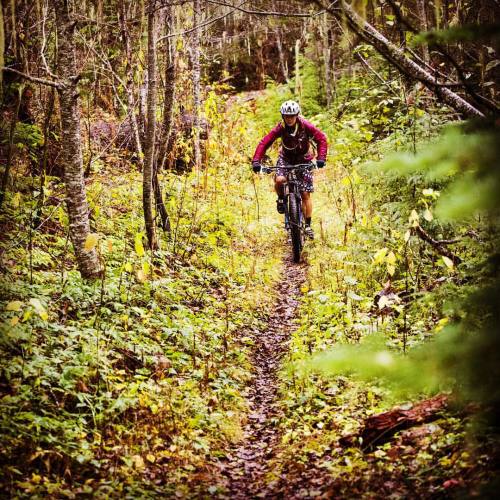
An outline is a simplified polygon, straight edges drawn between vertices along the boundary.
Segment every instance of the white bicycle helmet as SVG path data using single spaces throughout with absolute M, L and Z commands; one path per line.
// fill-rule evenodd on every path
M 283 115 L 298 115 L 300 112 L 300 107 L 298 103 L 292 100 L 287 100 L 289 101 L 286 101 L 281 105 L 280 112 Z

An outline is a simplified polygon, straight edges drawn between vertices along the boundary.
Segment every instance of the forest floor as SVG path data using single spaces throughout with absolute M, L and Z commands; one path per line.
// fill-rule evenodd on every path
M 283 270 L 276 291 L 277 301 L 265 330 L 251 332 L 255 342 L 251 357 L 253 364 L 253 377 L 247 393 L 248 406 L 251 412 L 248 416 L 248 422 L 244 427 L 242 441 L 226 455 L 226 460 L 220 464 L 222 476 L 226 478 L 224 484 L 229 498 L 244 499 L 260 496 L 267 497 L 272 494 L 272 487 L 263 481 L 268 472 L 269 460 L 275 453 L 275 449 L 279 441 L 279 431 L 276 425 L 280 410 L 278 403 L 278 372 L 283 357 L 287 350 L 292 330 L 296 327 L 295 323 L 300 289 L 305 280 L 306 266 L 294 264 L 289 257 L 284 262 Z
M 273 110 L 265 124 L 258 111 L 279 108 L 256 100 L 269 97 L 261 92 L 231 98 L 213 133 L 204 187 L 195 175 L 164 173 L 174 231 L 155 260 L 143 248 L 140 174 L 117 151 L 96 168 L 88 188 L 102 257 L 108 266 L 103 282 L 84 283 L 68 258 L 65 211 L 44 207 L 51 223 L 35 234 L 34 252 L 16 243 L 4 249 L 6 301 L 5 337 L 0 347 L 5 369 L 0 380 L 0 464 L 0 497 L 10 498 L 304 498 L 452 498 L 460 495 L 489 497 L 483 488 L 499 469 L 497 439 L 486 432 L 474 432 L 474 415 L 450 408 L 435 413 L 431 419 L 388 434 L 374 447 L 343 439 L 358 432 L 368 418 L 399 406 L 407 409 L 430 396 L 419 393 L 410 397 L 392 397 L 383 383 L 361 381 L 348 372 L 320 375 L 313 365 L 315 354 L 358 343 L 378 330 L 386 335 L 387 345 L 393 352 L 403 351 L 402 314 L 382 314 L 373 301 L 386 279 L 389 265 L 402 265 L 407 218 L 392 231 L 391 198 L 380 196 L 354 165 L 393 146 L 376 144 L 353 130 L 357 116 L 347 114 L 336 130 L 334 152 L 325 170 L 315 172 L 314 217 L 315 241 L 307 241 L 301 265 L 292 263 L 281 220 L 275 210 L 272 178 L 250 174 L 248 149 L 277 118 Z M 407 312 L 410 326 L 404 341 L 416 346 L 435 332 L 443 315 L 436 305 L 442 299 L 429 295 Z M 428 282 L 421 282 L 421 292 L 442 283 L 452 286 L 455 271 L 437 264 L 412 235 L 416 257 L 429 259 Z M 31 212 L 18 209 L 32 202 L 29 180 L 20 180 L 18 199 L 13 199 L 9 209 L 18 221 L 19 241 L 30 223 Z M 398 262 L 375 262 L 374 256 L 389 247 L 398 255 Z M 63 198 L 62 185 L 54 178 L 51 199 Z M 399 270 L 399 286 L 403 291 L 404 270 Z

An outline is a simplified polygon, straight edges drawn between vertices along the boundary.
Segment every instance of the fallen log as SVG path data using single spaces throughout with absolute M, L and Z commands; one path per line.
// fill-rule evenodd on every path
M 375 446 L 386 442 L 398 431 L 433 420 L 439 417 L 439 412 L 447 408 L 448 402 L 448 395 L 440 394 L 429 399 L 420 402 L 408 409 L 397 407 L 385 412 L 368 417 L 363 426 L 358 433 L 348 435 L 341 438 L 339 443 L 343 446 L 361 446 L 365 449 L 371 449 Z

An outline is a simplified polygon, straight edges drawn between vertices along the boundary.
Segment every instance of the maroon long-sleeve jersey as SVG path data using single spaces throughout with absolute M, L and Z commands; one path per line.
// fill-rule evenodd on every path
M 280 154 L 286 163 L 293 164 L 297 164 L 309 161 L 314 157 L 310 149 L 310 140 L 314 141 L 317 146 L 317 159 L 325 161 L 328 147 L 326 135 L 311 123 L 299 115 L 296 125 L 291 128 L 287 127 L 281 122 L 276 125 L 259 143 L 254 154 L 252 161 L 261 161 L 266 151 L 274 142 L 277 138 L 281 138 Z

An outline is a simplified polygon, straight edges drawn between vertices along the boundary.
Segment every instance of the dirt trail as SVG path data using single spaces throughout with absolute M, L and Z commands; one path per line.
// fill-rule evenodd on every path
M 266 330 L 254 335 L 255 343 L 253 354 L 254 375 L 248 395 L 250 411 L 244 431 L 243 441 L 227 454 L 228 460 L 220 467 L 228 490 L 224 497 L 233 499 L 272 498 L 276 495 L 263 481 L 268 470 L 268 460 L 273 456 L 275 448 L 279 440 L 279 434 L 273 419 L 278 416 L 277 399 L 278 386 L 277 373 L 282 358 L 288 349 L 288 341 L 293 330 L 301 284 L 305 283 L 306 265 L 296 265 L 288 258 L 284 263 L 282 279 L 277 288 L 278 298 Z

